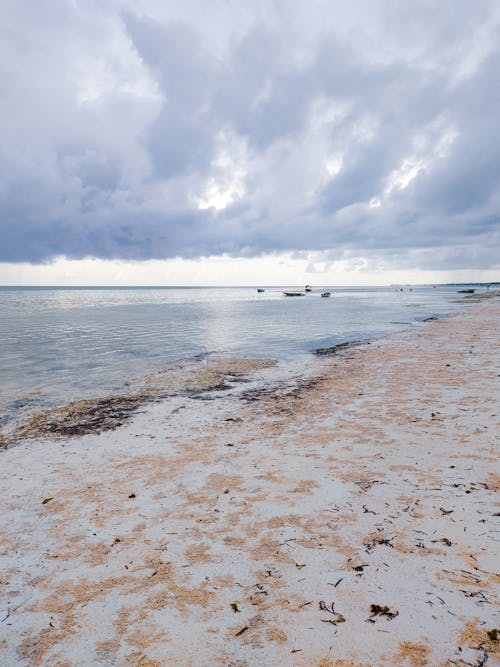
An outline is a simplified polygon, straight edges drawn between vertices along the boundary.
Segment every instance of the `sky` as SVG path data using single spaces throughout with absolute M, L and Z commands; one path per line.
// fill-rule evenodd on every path
M 147 285 L 365 284 L 487 281 L 500 280 L 500 4 L 495 0 L 202 0 L 2 0 L 0 12 L 0 284 Z

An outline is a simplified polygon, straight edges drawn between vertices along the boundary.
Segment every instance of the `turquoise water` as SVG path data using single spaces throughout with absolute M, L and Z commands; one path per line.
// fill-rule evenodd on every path
M 79 397 L 120 390 L 126 381 L 135 381 L 174 362 L 214 353 L 237 356 L 264 357 L 297 363 L 310 357 L 311 350 L 350 340 L 375 337 L 413 326 L 428 317 L 450 312 L 460 307 L 456 286 L 439 287 L 371 288 L 334 288 L 330 299 L 320 298 L 320 292 L 327 288 L 316 287 L 304 297 L 283 297 L 282 288 L 269 287 L 261 294 L 251 288 L 0 288 L 0 424 L 29 404 L 45 406 Z

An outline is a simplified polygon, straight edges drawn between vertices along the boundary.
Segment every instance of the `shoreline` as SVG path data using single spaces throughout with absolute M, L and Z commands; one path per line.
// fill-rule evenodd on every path
M 21 420 L 36 413 L 62 407 L 69 402 L 102 400 L 120 395 L 127 396 L 142 391 L 147 375 L 154 375 L 159 368 L 166 372 L 170 369 L 183 368 L 188 372 L 203 361 L 218 357 L 275 358 L 281 366 L 307 364 L 306 358 L 318 347 L 339 344 L 362 338 L 376 339 L 417 325 L 440 313 L 452 311 L 466 303 L 464 297 L 450 301 L 449 296 L 440 295 L 433 307 L 433 296 L 425 293 L 421 304 L 417 291 L 410 299 L 404 298 L 405 305 L 401 308 L 393 304 L 395 311 L 373 321 L 372 325 L 356 324 L 356 315 L 347 326 L 345 302 L 333 300 L 326 310 L 335 313 L 340 306 L 341 324 L 331 323 L 332 328 L 323 330 L 319 338 L 306 326 L 302 327 L 303 338 L 288 340 L 286 336 L 283 346 L 278 342 L 282 333 L 280 328 L 267 343 L 260 345 L 249 339 L 247 345 L 229 345 L 228 349 L 196 351 L 191 355 L 182 353 L 180 346 L 178 358 L 158 355 L 159 348 L 154 348 L 154 354 L 132 359 L 127 363 L 119 356 L 116 365 L 102 349 L 99 340 L 95 340 L 96 354 L 87 346 L 83 358 L 72 352 L 78 345 L 78 337 L 56 351 L 54 346 L 49 342 L 46 359 L 32 376 L 26 373 L 26 366 L 22 360 L 23 348 L 5 350 L 6 372 L 0 398 L 0 434 L 8 433 Z M 65 363 L 59 363 L 59 357 L 69 362 L 63 374 L 61 370 Z M 124 343 L 119 335 L 115 341 L 117 349 Z M 19 372 L 12 364 L 12 358 L 18 358 Z M 29 347 L 23 351 L 28 359 L 32 353 Z M 50 361 L 55 370 L 52 375 L 49 370 Z M 22 333 L 25 323 L 18 322 Z M 42 327 L 45 337 L 51 333 Z M 54 322 L 58 321 L 58 313 L 56 308 Z M 385 293 L 384 300 L 393 298 Z M 7 314 L 12 304 L 7 303 Z M 154 312 L 149 313 L 155 322 Z M 255 304 L 263 304 L 254 298 Z M 162 337 L 156 326 L 156 334 Z M 86 354 L 87 360 L 81 365 Z M 408 306 L 412 312 L 406 313 Z M 280 308 L 285 307 L 278 301 Z
M 495 573 L 494 492 L 498 487 L 498 373 L 500 302 L 492 298 L 456 313 L 320 360 L 312 373 L 296 382 L 233 394 L 219 393 L 215 402 L 180 395 L 146 406 L 121 428 L 65 440 L 32 440 L 2 452 L 5 485 L 1 529 L 2 596 L 0 646 L 5 664 L 32 665 L 206 665 L 315 665 L 319 667 L 381 665 L 474 665 L 486 655 L 491 665 L 499 660 L 493 613 L 499 578 Z
M 169 362 L 162 370 L 139 377 L 125 379 L 121 388 L 115 391 L 85 392 L 83 396 L 65 402 L 46 400 L 37 405 L 37 392 L 18 397 L 15 402 L 22 404 L 17 415 L 6 417 L 0 425 L 0 452 L 18 443 L 27 437 L 62 436 L 71 437 L 118 428 L 130 420 L 141 407 L 179 395 L 186 395 L 218 390 L 234 389 L 237 382 L 260 382 L 254 372 L 274 366 L 280 378 L 271 380 L 281 385 L 292 367 L 301 375 L 311 373 L 311 361 L 313 357 L 328 357 L 351 348 L 367 345 L 409 332 L 416 327 L 448 317 L 456 313 L 446 312 L 429 316 L 407 323 L 408 327 L 399 331 L 360 338 L 353 337 L 328 347 L 310 348 L 308 363 L 306 351 L 298 358 L 298 367 L 283 359 L 269 359 L 257 357 L 238 357 L 214 352 L 197 354 L 192 357 Z M 469 302 L 500 296 L 500 290 L 465 296 L 460 302 L 466 307 Z M 63 422 L 70 422 L 69 428 L 63 428 Z M 271 381 L 263 377 L 262 382 Z

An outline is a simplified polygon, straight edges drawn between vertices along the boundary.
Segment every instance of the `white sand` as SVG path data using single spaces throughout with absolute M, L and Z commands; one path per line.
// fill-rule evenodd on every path
M 493 299 L 469 305 L 462 313 L 317 363 L 312 383 L 288 391 L 282 388 L 249 403 L 229 394 L 205 401 L 178 397 L 145 408 L 129 424 L 114 431 L 65 440 L 30 440 L 1 453 L 2 509 L 0 528 L 0 664 L 57 666 L 106 665 L 350 666 L 499 665 L 498 643 L 487 632 L 500 625 L 494 615 L 498 581 L 498 489 L 500 302 Z M 372 617 L 371 605 L 389 609 Z

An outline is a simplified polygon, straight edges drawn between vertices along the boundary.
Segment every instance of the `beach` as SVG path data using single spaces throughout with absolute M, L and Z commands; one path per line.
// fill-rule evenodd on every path
M 232 667 L 289 665 L 326 667 L 500 665 L 498 606 L 498 551 L 500 298 L 473 300 L 459 312 L 380 339 L 338 349 L 317 357 L 307 376 L 274 383 L 271 360 L 221 360 L 204 366 L 185 383 L 190 392 L 166 397 L 158 379 L 133 402 L 97 407 L 91 402 L 74 407 L 68 431 L 68 413 L 46 415 L 20 429 L 1 452 L 2 506 L 0 529 L 0 664 L 25 666 L 136 665 L 141 667 L 226 665 Z M 223 383 L 241 381 L 241 392 L 223 392 Z M 77 426 L 86 414 L 85 429 Z

